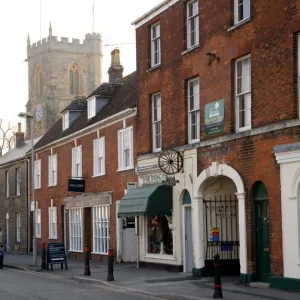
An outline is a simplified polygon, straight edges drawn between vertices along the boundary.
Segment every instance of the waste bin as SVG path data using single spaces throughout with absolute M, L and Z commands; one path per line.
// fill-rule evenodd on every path
M 2 248 L 0 248 L 0 269 L 4 268 L 3 267 L 4 254 L 3 253 Z

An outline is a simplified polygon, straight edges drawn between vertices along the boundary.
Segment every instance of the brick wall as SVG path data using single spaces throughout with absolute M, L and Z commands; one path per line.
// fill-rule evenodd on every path
M 9 240 L 9 245 L 11 251 L 15 251 L 16 237 L 16 213 L 21 213 L 21 220 L 20 239 L 21 239 L 19 251 L 22 252 L 27 252 L 27 232 L 28 228 L 27 223 L 28 218 L 27 191 L 27 164 L 26 160 L 23 160 L 0 168 L 0 182 L 3 182 L 0 186 L 0 226 L 6 241 Z M 18 197 L 16 194 L 16 171 L 17 167 L 21 169 L 21 173 L 20 194 Z M 6 171 L 9 171 L 9 197 L 6 197 L 5 190 L 5 175 Z M 9 239 L 7 239 L 6 232 L 6 216 L 7 212 L 9 215 Z
M 164 149 L 173 147 L 187 143 L 187 101 L 185 95 L 185 81 L 194 76 L 200 76 L 201 140 L 210 139 L 204 135 L 204 109 L 206 104 L 224 98 L 225 106 L 225 135 L 234 131 L 234 113 L 233 64 L 235 60 L 247 54 L 251 54 L 252 86 L 252 128 L 284 119 L 291 119 L 297 117 L 296 76 L 296 64 L 295 33 L 300 30 L 300 6 L 296 0 L 288 1 L 274 1 L 271 6 L 268 1 L 251 0 L 251 21 L 231 31 L 227 31 L 232 24 L 232 1 L 220 0 L 217 4 L 213 1 L 199 1 L 200 35 L 200 47 L 183 55 L 186 43 L 185 36 L 185 5 L 187 1 L 180 1 L 136 30 L 137 48 L 137 67 L 139 82 L 139 96 L 137 128 L 141 129 L 138 133 L 138 154 L 151 152 L 151 117 L 150 95 L 161 90 L 162 96 L 162 144 Z M 161 26 L 161 66 L 150 71 L 150 54 L 149 29 L 151 25 L 160 20 Z M 215 61 L 209 66 L 207 52 L 215 53 L 221 57 L 219 63 Z
M 110 211 L 110 246 L 116 249 L 116 201 L 121 199 L 124 195 L 124 190 L 127 186 L 127 182 L 136 182 L 137 178 L 134 169 L 126 171 L 117 172 L 118 168 L 118 146 L 117 131 L 123 128 L 123 119 L 119 122 L 100 130 L 100 137 L 105 136 L 105 163 L 106 175 L 93 178 L 93 140 L 97 138 L 97 128 L 91 133 L 77 138 L 77 146 L 82 145 L 82 172 L 86 179 L 86 193 L 97 192 L 105 192 L 112 191 L 112 203 Z M 58 241 L 63 241 L 63 213 L 60 213 L 64 204 L 64 199 L 67 197 L 81 195 L 77 193 L 71 193 L 67 191 L 68 183 L 68 179 L 71 175 L 72 148 L 75 146 L 74 140 L 52 147 L 53 154 L 57 154 L 58 168 L 57 186 L 52 187 L 48 187 L 48 157 L 51 152 L 50 148 L 42 151 L 37 151 L 38 158 L 42 160 L 41 175 L 41 189 L 36 190 L 36 199 L 40 208 L 42 209 L 42 237 L 38 243 L 44 242 L 48 243 L 48 209 L 53 198 L 53 205 L 58 207 Z M 84 242 L 88 242 L 92 251 L 92 227 L 91 210 L 85 209 L 85 212 L 91 211 L 85 216 L 88 216 L 84 222 L 84 231 L 86 234 Z M 135 135 L 135 118 L 126 119 L 126 127 L 133 126 Z M 67 242 L 69 238 L 68 214 L 67 215 Z M 136 151 L 136 145 L 134 140 L 134 158 Z

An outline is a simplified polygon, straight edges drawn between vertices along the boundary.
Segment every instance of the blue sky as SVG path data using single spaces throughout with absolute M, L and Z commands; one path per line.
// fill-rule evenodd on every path
M 84 39 L 86 33 L 92 32 L 93 27 L 92 0 L 9 0 L 10 1 L 0 1 L 0 27 L 1 45 L 0 50 L 2 61 L 2 70 L 0 77 L 2 97 L 1 101 L 2 105 L 0 116 L 6 122 L 16 123 L 21 121 L 17 116 L 19 112 L 25 110 L 25 105 L 28 99 L 28 84 L 26 56 L 27 34 L 30 34 L 31 43 L 40 40 L 40 31 L 43 38 L 48 36 L 49 21 L 52 21 L 53 35 Z M 121 54 L 121 62 L 124 67 L 124 75 L 128 74 L 135 70 L 136 65 L 135 56 L 135 29 L 130 23 L 161 2 L 163 0 L 115 0 L 111 1 L 95 0 L 95 31 L 102 34 L 103 44 L 134 43 L 119 47 Z M 110 53 L 114 47 L 103 47 L 103 80 L 108 81 L 107 70 L 110 64 Z M 41 8 L 42 16 L 40 23 L 40 1 L 42 4 Z

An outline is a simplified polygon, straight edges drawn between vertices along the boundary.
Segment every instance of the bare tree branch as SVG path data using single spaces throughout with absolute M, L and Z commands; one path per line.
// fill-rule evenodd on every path
M 6 150 L 9 150 L 13 148 L 15 139 L 16 130 L 16 126 L 12 126 L 9 121 L 5 127 L 4 120 L 0 119 L 0 156 L 2 156 Z

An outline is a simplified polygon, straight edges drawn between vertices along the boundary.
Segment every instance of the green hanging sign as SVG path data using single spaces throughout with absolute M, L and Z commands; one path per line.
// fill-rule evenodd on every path
M 224 99 L 222 99 L 205 105 L 205 134 L 207 135 L 211 135 L 216 133 L 220 133 L 224 132 Z

